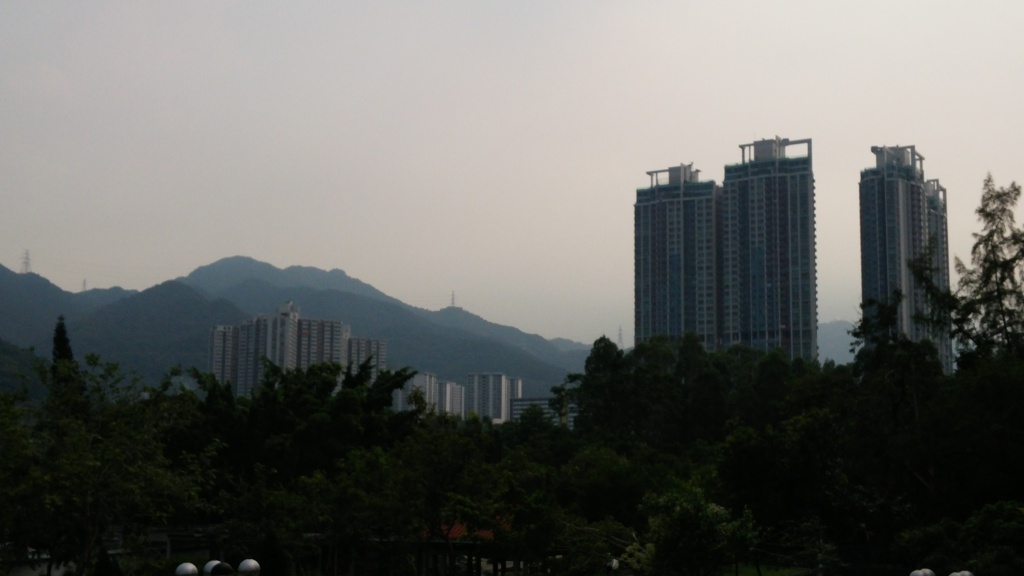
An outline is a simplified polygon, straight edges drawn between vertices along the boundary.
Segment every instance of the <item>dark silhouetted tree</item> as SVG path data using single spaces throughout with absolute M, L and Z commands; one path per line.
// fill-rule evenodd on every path
M 990 174 L 984 181 L 981 204 L 976 211 L 982 226 L 982 231 L 973 234 L 975 241 L 971 254 L 971 267 L 956 259 L 956 269 L 961 278 L 957 292 L 958 301 L 953 316 L 954 334 L 966 355 L 986 357 L 1003 352 L 1020 358 L 1024 353 L 1024 231 L 1016 226 L 1014 212 L 1021 194 L 1021 186 L 1013 182 L 1007 187 L 997 187 Z

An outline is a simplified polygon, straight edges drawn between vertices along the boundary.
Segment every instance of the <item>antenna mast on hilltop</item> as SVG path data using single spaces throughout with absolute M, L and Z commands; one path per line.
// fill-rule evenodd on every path
M 20 272 L 23 274 L 27 274 L 31 273 L 31 267 L 30 254 L 28 249 L 25 249 L 23 254 L 21 270 Z
M 623 336 L 621 324 L 618 329 L 618 346 L 620 350 L 623 348 Z
M 451 296 L 451 302 L 450 306 L 454 308 L 455 306 L 455 293 L 453 289 Z

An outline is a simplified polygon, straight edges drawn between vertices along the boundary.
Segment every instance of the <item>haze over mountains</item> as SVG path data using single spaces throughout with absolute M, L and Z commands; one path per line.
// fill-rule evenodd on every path
M 69 293 L 36 274 L 18 274 L 0 265 L 0 340 L 23 348 L 34 347 L 40 356 L 48 356 L 56 317 L 64 315 L 77 357 L 94 352 L 151 382 L 159 380 L 171 366 L 207 368 L 209 331 L 215 324 L 238 324 L 253 316 L 272 313 L 283 303 L 290 300 L 300 307 L 302 317 L 339 320 L 351 326 L 352 336 L 385 339 L 388 343 L 388 364 L 393 370 L 405 366 L 459 382 L 472 372 L 500 372 L 525 379 L 526 395 L 546 395 L 551 386 L 562 383 L 568 373 L 581 371 L 591 344 L 559 339 L 551 340 L 507 326 L 495 324 L 454 305 L 435 311 L 412 307 L 341 271 L 298 266 L 281 269 L 247 257 L 235 256 L 198 268 L 188 275 L 139 291 L 111 288 Z M 849 323 L 833 322 L 819 327 L 821 356 L 842 363 L 849 360 Z M 12 360 L 8 366 L 25 366 Z

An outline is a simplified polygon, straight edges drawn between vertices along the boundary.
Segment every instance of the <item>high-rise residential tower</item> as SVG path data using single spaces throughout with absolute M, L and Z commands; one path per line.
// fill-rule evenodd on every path
M 791 358 L 815 359 L 817 355 L 817 292 L 816 267 L 815 190 L 812 163 L 811 139 L 792 140 L 776 138 L 740 145 L 742 163 L 726 166 L 722 192 L 721 279 L 723 321 L 721 331 L 722 346 L 741 344 L 765 351 L 780 347 Z
M 410 396 L 414 390 L 420 393 L 424 402 L 428 407 L 432 407 L 439 412 L 438 407 L 438 402 L 443 384 L 436 375 L 429 373 L 417 373 L 399 389 L 392 391 L 392 406 L 395 411 L 399 411 L 411 409 Z
M 284 369 L 293 369 L 297 367 L 298 353 L 298 337 L 299 309 L 290 301 L 279 307 L 277 314 L 270 317 L 262 316 L 254 318 L 238 327 L 238 347 L 235 391 L 237 396 L 252 396 L 264 377 L 263 358 Z
M 299 308 L 290 301 L 279 307 L 277 314 L 269 317 L 261 315 L 236 326 L 215 326 L 211 332 L 209 364 L 211 371 L 221 383 L 231 383 L 237 396 L 251 396 L 257 391 L 264 374 L 264 359 L 283 369 L 307 369 L 315 364 L 336 363 L 344 367 L 348 361 L 350 330 L 348 326 L 339 321 L 301 319 Z
M 488 373 L 486 374 L 468 374 L 465 390 L 465 405 L 464 410 L 466 414 L 473 413 L 481 417 L 489 417 L 495 424 L 505 422 L 510 419 L 510 402 L 512 398 L 521 398 L 523 391 L 523 379 L 512 378 L 500 373 Z
M 347 363 L 348 343 L 351 337 L 349 327 L 339 321 L 321 320 L 300 318 L 298 322 L 298 342 L 297 367 L 304 370 L 316 364 L 331 362 L 336 363 L 344 367 Z
M 913 341 L 930 340 L 935 344 L 945 369 L 949 371 L 952 365 L 952 350 L 948 330 L 921 320 L 932 313 L 921 283 L 911 271 L 910 264 L 917 259 L 926 263 L 930 282 L 941 290 L 949 290 L 948 242 L 946 210 L 946 189 L 936 180 L 925 180 L 923 167 L 924 157 L 912 146 L 875 146 L 870 149 L 875 156 L 875 167 L 862 170 L 860 182 L 860 216 L 862 301 L 867 305 L 864 314 L 873 314 L 872 302 L 893 304 L 896 291 L 902 295 L 896 316 L 897 329 Z
M 237 326 L 229 325 L 216 325 L 211 332 L 209 351 L 209 363 L 210 371 L 220 383 L 232 383 L 237 382 L 237 376 L 239 347 L 238 337 L 239 331 Z
M 454 382 L 443 382 L 441 386 L 438 405 L 439 411 L 459 417 L 465 417 L 465 387 Z
M 708 350 L 716 348 L 718 326 L 720 321 L 717 290 L 718 262 L 716 257 L 717 233 L 719 229 L 717 203 L 720 197 L 720 190 L 713 181 L 699 182 L 699 172 L 689 164 L 648 172 L 650 187 L 638 189 L 634 209 L 635 334 L 637 342 L 657 335 L 680 337 L 685 333 L 695 333 Z
M 387 340 L 364 338 L 350 338 L 348 341 L 348 349 L 347 353 L 348 361 L 354 372 L 365 362 L 369 361 L 371 370 L 371 378 L 375 380 L 383 370 L 387 368 Z

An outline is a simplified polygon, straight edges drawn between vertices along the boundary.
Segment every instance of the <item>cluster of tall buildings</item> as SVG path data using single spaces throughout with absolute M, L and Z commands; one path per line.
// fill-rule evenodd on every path
M 741 163 L 726 166 L 723 184 L 699 180 L 699 171 L 688 165 L 649 172 L 650 186 L 637 190 L 635 209 L 635 335 L 638 342 L 659 335 L 678 337 L 693 332 L 709 351 L 741 344 L 764 350 L 781 348 L 791 357 L 815 358 L 817 351 L 817 305 L 814 201 L 811 140 L 775 139 L 741 145 Z M 800 155 L 786 153 L 799 148 Z
M 345 366 L 351 364 L 358 366 L 369 359 L 374 377 L 387 366 L 387 341 L 375 339 L 352 338 L 349 327 L 340 321 L 301 318 L 299 309 L 293 302 L 286 302 L 271 316 L 261 315 L 238 325 L 216 325 L 211 332 L 209 355 L 209 371 L 221 382 L 230 382 L 237 396 L 251 396 L 258 387 L 264 375 L 263 358 L 284 369 L 306 369 L 315 364 L 333 362 Z
M 306 369 L 316 364 L 331 362 L 344 366 L 357 366 L 369 360 L 373 379 L 387 366 L 387 343 L 383 340 L 351 337 L 349 326 L 339 321 L 302 318 L 298 307 L 293 302 L 286 302 L 272 315 L 257 316 L 239 325 L 216 325 L 211 331 L 209 354 L 209 370 L 220 382 L 231 383 L 236 395 L 252 396 L 257 390 L 265 371 L 264 359 L 283 369 Z M 523 380 L 500 373 L 469 374 L 464 383 L 446 381 L 431 373 L 419 373 L 393 394 L 393 408 L 398 411 L 410 408 L 410 396 L 414 390 L 419 392 L 427 406 L 438 412 L 463 417 L 473 414 L 497 423 L 509 421 L 523 408 L 520 404 L 537 401 L 523 398 Z
M 726 166 L 722 183 L 701 180 L 691 164 L 648 172 L 649 186 L 637 189 L 634 210 L 635 336 L 637 343 L 655 336 L 680 337 L 688 332 L 697 336 L 708 351 L 742 345 L 761 350 L 782 349 L 791 358 L 817 358 L 817 302 L 815 193 L 811 139 L 790 140 L 777 137 L 740 145 L 741 162 Z M 932 281 L 941 288 L 949 288 L 945 189 L 935 180 L 924 180 L 922 158 L 913 147 L 874 147 L 876 166 L 861 172 L 862 299 L 889 303 L 897 289 L 904 297 L 900 305 L 900 330 L 915 340 L 931 338 L 945 359 L 951 357 L 949 339 L 915 318 L 928 312 L 923 292 L 906 264 L 926 253 L 933 263 Z
M 403 388 L 394 392 L 392 406 L 396 412 L 413 408 L 410 395 L 417 390 L 428 407 L 441 414 L 448 414 L 463 417 L 465 413 L 465 387 L 455 382 L 442 380 L 437 375 L 429 373 L 418 373 L 407 382 Z
M 495 423 L 502 423 L 514 419 L 518 404 L 532 399 L 523 399 L 523 379 L 513 378 L 501 373 L 477 373 L 468 375 L 464 384 L 441 380 L 434 374 L 422 373 L 414 376 L 403 389 L 395 392 L 392 405 L 396 411 L 410 408 L 410 394 L 417 389 L 428 406 L 437 412 L 463 417 L 473 414 L 490 420 Z

